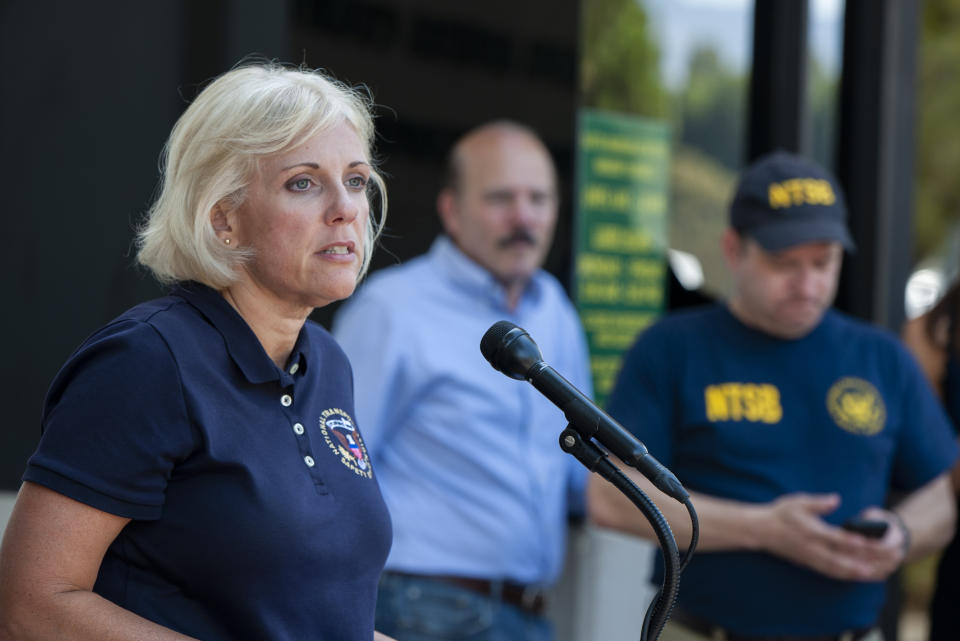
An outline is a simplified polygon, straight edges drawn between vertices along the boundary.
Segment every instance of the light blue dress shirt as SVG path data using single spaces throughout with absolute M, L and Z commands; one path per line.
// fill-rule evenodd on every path
M 586 469 L 559 448 L 558 438 L 566 423 L 563 413 L 526 382 L 511 379 L 493 369 L 480 353 L 479 342 L 494 322 L 506 319 L 526 329 L 541 349 L 544 360 L 587 395 L 592 395 L 586 343 L 576 312 L 558 281 L 544 271 L 537 272 L 514 310 L 507 309 L 505 289 L 488 272 L 463 254 L 447 237 L 440 236 L 427 253 L 402 265 L 376 272 L 336 314 L 333 332 L 353 364 L 357 423 L 361 429 L 393 521 L 394 540 L 386 568 L 413 573 L 453 575 L 549 584 L 557 578 L 563 562 L 568 513 L 583 513 Z

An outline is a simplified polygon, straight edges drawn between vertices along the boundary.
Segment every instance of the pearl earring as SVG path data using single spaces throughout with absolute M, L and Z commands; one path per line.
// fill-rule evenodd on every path
M 231 239 L 230 238 L 226 238 L 224 241 L 224 242 L 226 245 L 230 245 L 231 241 Z

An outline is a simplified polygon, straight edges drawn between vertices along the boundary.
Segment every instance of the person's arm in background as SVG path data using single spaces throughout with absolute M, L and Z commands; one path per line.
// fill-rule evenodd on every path
M 69 639 L 73 641 L 185 641 L 191 638 L 149 621 L 92 592 L 104 554 L 111 543 L 130 520 L 91 507 L 36 484 L 25 482 L 20 491 L 0 548 L 0 637 L 5 641 L 44 641 L 52 639 Z
M 904 562 L 921 558 L 944 547 L 950 540 L 954 531 L 956 520 L 956 506 L 949 472 L 945 472 L 917 490 L 909 494 L 890 509 L 901 519 L 908 532 L 909 547 L 905 552 Z M 877 508 L 871 508 L 863 512 L 864 518 L 880 518 L 889 521 L 888 511 Z
M 906 560 L 917 558 L 943 546 L 952 532 L 955 510 L 947 474 L 943 474 L 908 496 L 894 509 L 910 534 L 904 532 L 897 517 L 878 507 L 864 511 L 863 517 L 881 519 L 890 523 L 886 535 L 880 540 L 870 540 L 827 523 L 822 517 L 838 508 L 840 499 L 836 494 L 789 494 L 769 503 L 755 504 L 724 499 L 695 492 L 690 493 L 700 523 L 700 537 L 697 552 L 744 550 L 769 553 L 810 568 L 836 579 L 870 581 L 883 580 Z M 588 502 L 590 518 L 598 525 L 655 540 L 652 528 L 636 507 L 608 482 L 593 475 L 589 481 Z M 681 549 L 686 548 L 691 537 L 691 526 L 686 507 L 658 490 L 635 470 L 620 466 L 627 474 L 660 508 L 668 522 Z M 909 541 L 908 551 L 903 545 Z

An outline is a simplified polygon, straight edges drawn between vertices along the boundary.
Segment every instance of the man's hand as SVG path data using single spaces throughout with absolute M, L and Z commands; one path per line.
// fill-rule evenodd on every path
M 867 539 L 868 546 L 866 550 L 865 560 L 871 566 L 873 577 L 864 580 L 880 581 L 885 579 L 902 565 L 905 561 L 910 543 L 910 535 L 902 518 L 899 518 L 888 510 L 877 507 L 872 507 L 863 511 L 860 516 L 867 519 L 887 521 L 888 527 L 884 536 L 879 539 Z
M 768 552 L 836 579 L 856 581 L 882 581 L 900 566 L 904 558 L 905 534 L 897 519 L 888 512 L 879 508 L 871 508 L 861 513 L 862 517 L 887 521 L 890 525 L 882 539 L 871 539 L 825 522 L 821 516 L 832 512 L 838 507 L 840 500 L 837 494 L 813 494 L 797 493 L 784 496 L 760 508 L 761 548 Z
M 906 560 L 913 560 L 943 547 L 952 537 L 956 515 L 955 500 L 949 473 L 945 472 L 908 496 L 896 506 L 896 514 L 873 506 L 857 514 L 862 518 L 883 520 L 890 524 L 882 539 L 871 539 L 824 522 L 823 516 L 836 510 L 840 503 L 839 494 L 786 494 L 770 503 L 750 503 L 722 498 L 691 491 L 691 499 L 701 520 L 698 554 L 733 550 L 766 552 L 839 580 L 862 581 L 883 581 Z M 589 481 L 588 506 L 591 518 L 596 524 L 655 540 L 651 527 L 639 511 L 607 481 L 595 475 Z M 691 536 L 690 520 L 685 508 L 656 489 L 647 479 L 631 468 L 621 467 L 623 471 L 660 506 L 682 549 Z

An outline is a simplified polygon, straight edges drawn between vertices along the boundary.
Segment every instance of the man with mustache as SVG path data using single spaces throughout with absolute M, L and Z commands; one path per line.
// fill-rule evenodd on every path
M 672 470 L 689 491 L 700 518 L 700 544 L 682 579 L 677 609 L 661 637 L 664 641 L 697 641 L 702 639 L 804 641 L 881 641 L 876 624 L 884 599 L 884 581 L 904 562 L 940 548 L 949 540 L 956 515 L 948 473 L 958 453 L 947 420 L 914 362 L 894 336 L 831 309 L 844 250 L 854 248 L 845 224 L 846 210 L 840 187 L 827 171 L 800 156 L 779 152 L 760 158 L 743 173 L 733 201 L 722 250 L 733 275 L 733 291 L 726 303 L 670 315 L 643 332 L 627 355 L 609 403 L 609 412 L 646 444 L 653 455 Z M 651 537 L 646 521 L 606 481 L 590 479 L 590 515 L 601 525 Z M 664 513 L 682 547 L 692 532 L 685 508 L 633 475 Z M 888 492 L 902 492 L 889 508 Z M 869 520 L 855 530 L 849 519 Z
M 562 563 L 568 515 L 584 511 L 585 471 L 558 447 L 557 439 L 566 422 L 561 412 L 529 385 L 520 385 L 492 370 L 479 351 L 480 338 L 493 323 L 506 318 L 530 331 L 551 363 L 583 391 L 591 390 L 586 344 L 577 315 L 559 282 L 541 269 L 553 235 L 557 212 L 556 173 L 547 148 L 528 127 L 500 120 L 474 129 L 457 141 L 449 156 L 447 184 L 436 200 L 444 230 L 426 255 L 374 274 L 335 318 L 334 334 L 351 360 L 356 381 L 356 415 L 393 521 L 394 542 L 378 592 L 377 628 L 401 641 L 472 640 L 548 641 L 553 635 L 544 613 L 544 589 L 557 578 Z

